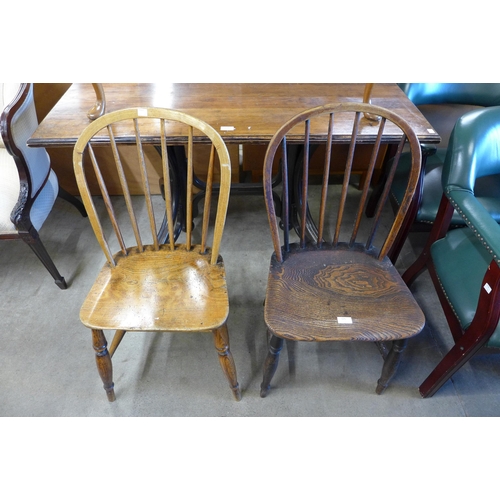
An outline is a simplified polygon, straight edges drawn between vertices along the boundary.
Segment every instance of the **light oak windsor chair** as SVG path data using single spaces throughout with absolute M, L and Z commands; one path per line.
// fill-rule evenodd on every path
M 174 110 L 151 108 L 133 108 L 108 113 L 90 123 L 82 133 L 75 146 L 73 159 L 77 183 L 93 229 L 107 260 L 82 306 L 80 316 L 82 323 L 92 330 L 93 345 L 96 353 L 97 367 L 109 400 L 115 400 L 111 358 L 127 331 L 162 332 L 212 332 L 220 363 L 236 400 L 242 399 L 231 351 L 226 324 L 229 308 L 224 265 L 219 252 L 225 222 L 230 190 L 230 161 L 227 149 L 220 135 L 208 124 L 187 114 Z M 164 245 L 159 242 L 153 199 L 150 192 L 141 129 L 152 126 L 150 122 L 154 123 L 158 134 L 157 141 L 161 143 L 163 174 L 165 181 L 165 200 L 158 211 L 161 218 L 166 215 L 169 232 L 173 235 L 172 200 L 166 142 L 187 143 L 187 200 L 192 200 L 193 150 L 197 142 L 212 144 L 201 233 L 201 242 L 195 244 L 191 225 L 187 226 L 185 243 L 170 242 Z M 106 144 L 111 148 L 128 213 L 128 235 L 125 231 L 125 222 L 118 219 L 99 167 L 98 152 Z M 135 144 L 144 193 L 147 221 L 142 227 L 128 187 L 125 172 L 120 156 L 120 144 Z M 107 225 L 103 223 L 89 191 L 86 177 L 92 170 L 92 166 L 100 188 L 109 221 Z M 217 160 L 220 166 L 220 181 L 213 234 L 209 231 L 212 181 Z M 113 254 L 107 232 L 115 235 L 119 250 Z M 108 351 L 104 330 L 116 330 Z M 187 220 L 191 220 L 192 203 L 187 203 Z M 140 227 L 145 232 L 149 230 L 149 244 L 143 237 Z M 127 235 L 135 242 L 131 247 L 126 244 Z

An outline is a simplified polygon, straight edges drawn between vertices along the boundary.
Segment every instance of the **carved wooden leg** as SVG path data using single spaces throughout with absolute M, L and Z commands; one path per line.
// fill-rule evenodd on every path
M 55 265 L 40 239 L 37 231 L 33 227 L 29 232 L 21 234 L 22 238 L 29 246 L 52 276 L 57 286 L 61 289 L 67 289 L 67 284 L 65 280 L 61 275 Z
M 407 339 L 401 339 L 393 342 L 392 347 L 387 356 L 384 363 L 381 376 L 378 382 L 376 390 L 376 394 L 382 394 L 387 387 L 390 381 L 393 377 L 396 372 L 400 362 L 402 353 L 405 348 L 407 343 Z
M 226 323 L 223 326 L 213 331 L 215 346 L 219 356 L 219 361 L 222 369 L 228 381 L 236 401 L 240 401 L 242 396 L 240 388 L 237 379 L 236 369 L 232 355 L 229 348 L 229 338 Z
M 114 386 L 112 379 L 112 363 L 107 347 L 107 342 L 102 330 L 96 330 L 92 329 L 93 348 L 94 348 L 96 355 L 96 361 L 98 372 L 103 382 L 103 386 L 106 391 L 108 399 L 111 402 L 115 401 Z
M 269 344 L 269 352 L 265 361 L 264 367 L 264 371 L 263 380 L 261 386 L 260 396 L 263 398 L 267 396 L 270 388 L 270 384 L 278 365 L 279 357 L 284 341 L 282 338 L 272 335 Z

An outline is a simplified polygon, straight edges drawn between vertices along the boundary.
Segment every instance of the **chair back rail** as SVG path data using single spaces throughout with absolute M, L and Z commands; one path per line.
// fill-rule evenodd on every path
M 227 149 L 221 137 L 212 127 L 188 114 L 173 110 L 153 108 L 131 108 L 106 114 L 89 124 L 80 137 L 74 149 L 74 163 L 77 182 L 94 231 L 108 262 L 112 265 L 116 263 L 96 208 L 89 191 L 84 164 L 84 152 L 88 151 L 111 225 L 123 255 L 127 255 L 128 248 L 123 235 L 122 224 L 118 220 L 99 165 L 97 149 L 108 142 L 112 151 L 117 174 L 122 188 L 129 220 L 138 250 L 142 252 L 147 244 L 140 232 L 139 222 L 127 182 L 125 170 L 120 153 L 120 144 L 123 142 L 135 144 L 148 221 L 152 240 L 152 246 L 156 251 L 160 248 L 153 200 L 149 183 L 143 140 L 141 136 L 141 120 L 152 119 L 159 122 L 159 140 L 162 159 L 162 173 L 165 180 L 165 203 L 162 207 L 165 211 L 165 215 L 170 235 L 174 233 L 174 223 L 172 211 L 173 196 L 167 150 L 169 144 L 173 144 L 170 136 L 175 135 L 175 144 L 184 143 L 186 148 L 187 167 L 186 208 L 186 220 L 191 220 L 193 212 L 193 150 L 197 141 L 206 143 L 207 136 L 212 145 L 208 168 L 207 186 L 201 230 L 201 252 L 206 252 L 209 247 L 209 226 L 215 159 L 217 154 L 220 167 L 220 180 L 214 230 L 211 239 L 212 247 L 211 263 L 216 264 L 228 205 L 230 182 L 230 161 Z M 185 250 L 193 250 L 193 236 L 191 224 L 187 224 Z M 126 128 L 134 131 L 124 142 L 122 133 L 119 138 L 117 130 L 124 130 L 124 124 L 128 121 L 132 124 Z M 169 244 L 171 251 L 180 246 L 171 238 Z
M 365 245 L 367 250 L 371 250 L 384 208 L 389 197 L 390 188 L 404 144 L 409 143 L 413 158 L 412 169 L 404 200 L 397 214 L 393 225 L 379 251 L 378 258 L 382 261 L 389 251 L 396 238 L 410 204 L 418 179 L 421 160 L 420 144 L 411 126 L 391 111 L 365 103 L 342 103 L 318 107 L 301 113 L 290 120 L 279 129 L 271 141 L 264 162 L 264 188 L 274 248 L 278 261 L 282 262 L 286 253 L 290 250 L 290 174 L 294 166 L 290 164 L 289 152 L 290 138 L 297 143 L 297 125 L 304 123 L 301 144 L 302 150 L 301 155 L 302 171 L 300 191 L 301 201 L 297 210 L 300 215 L 299 242 L 300 248 L 305 248 L 308 242 L 307 227 L 308 223 L 309 167 L 312 147 L 311 134 L 312 121 L 327 118 L 328 122 L 319 207 L 317 237 L 314 245 L 321 247 L 325 241 L 325 222 L 328 214 L 327 205 L 331 164 L 337 160 L 332 155 L 332 144 L 340 139 L 335 136 L 335 114 L 350 112 L 353 116 L 353 125 L 338 204 L 337 216 L 331 244 L 335 247 L 340 242 L 342 225 L 349 210 L 346 205 L 356 147 L 360 142 L 373 144 L 371 155 L 367 166 L 367 180 L 363 186 L 350 237 L 347 241 L 351 247 L 356 243 L 370 188 L 370 183 L 378 157 L 384 149 L 379 146 L 388 141 L 384 134 L 387 130 L 389 122 L 393 128 L 389 131 L 392 140 L 398 143 L 396 158 L 392 165 L 385 187 L 376 209 Z M 281 144 L 283 187 L 281 212 L 284 244 L 282 248 L 272 193 L 272 169 L 274 158 Z M 380 120 L 374 121 L 373 116 L 378 116 Z M 372 119 L 366 120 L 367 113 Z M 398 134 L 393 130 L 396 125 Z
M 4 147 L 14 159 L 17 169 L 24 196 L 20 198 L 18 203 L 13 212 L 13 216 L 22 212 L 28 213 L 34 201 L 46 185 L 51 172 L 49 155 L 44 148 L 31 148 L 27 147 L 27 141 L 37 128 L 38 122 L 34 101 L 34 94 L 33 83 L 21 83 L 11 102 L 1 111 L 0 130 Z M 9 87 L 15 87 L 12 83 Z

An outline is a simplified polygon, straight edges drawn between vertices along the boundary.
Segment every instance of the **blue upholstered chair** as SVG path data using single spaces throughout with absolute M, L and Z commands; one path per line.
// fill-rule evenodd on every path
M 500 105 L 500 83 L 408 83 L 399 85 L 413 103 L 417 105 L 443 139 L 438 146 L 422 144 L 422 170 L 414 200 L 398 242 L 393 249 L 391 257 L 395 260 L 409 232 L 417 230 L 429 231 L 435 219 L 442 193 L 441 182 L 442 167 L 446 155 L 449 137 L 457 118 L 472 110 Z M 391 201 L 396 209 L 401 202 L 408 176 L 409 162 L 402 157 L 391 190 Z M 493 175 L 478 179 L 476 186 L 476 197 L 490 200 L 500 193 L 500 175 Z M 489 203 L 488 208 L 496 220 L 500 222 L 500 198 L 498 203 Z M 460 226 L 464 224 L 461 217 L 455 212 L 450 223 L 454 226 Z
M 51 168 L 49 155 L 44 148 L 29 148 L 26 143 L 38 125 L 34 101 L 33 84 L 23 84 L 0 84 L 0 107 L 1 113 L 0 126 L 0 239 L 21 239 L 27 243 L 45 266 L 61 289 L 67 288 L 66 282 L 60 274 L 39 238 L 38 232 L 51 210 L 58 195 L 73 203 L 83 215 L 87 215 L 81 202 L 64 191 L 59 187 L 56 175 Z
M 423 252 L 402 277 L 409 286 L 424 269 L 428 268 L 448 322 L 455 344 L 420 387 L 422 397 L 430 397 L 479 350 L 485 348 L 500 350 L 500 227 L 497 219 L 492 216 L 490 207 L 498 202 L 498 194 L 493 198 L 479 197 L 476 189 L 480 180 L 500 174 L 500 106 L 470 112 L 461 117 L 455 125 L 444 161 L 442 173 L 442 196 L 436 219 Z M 461 218 L 462 227 L 450 228 L 450 222 L 455 215 Z

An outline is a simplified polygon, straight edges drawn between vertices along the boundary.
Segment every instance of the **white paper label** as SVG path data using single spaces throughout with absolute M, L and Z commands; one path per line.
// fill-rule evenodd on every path
M 148 115 L 148 110 L 145 108 L 139 108 L 138 111 L 138 115 L 143 117 L 147 117 Z
M 220 129 L 222 131 L 234 131 L 235 129 L 235 127 L 233 126 L 221 126 Z
M 488 294 L 490 294 L 492 290 L 491 286 L 487 283 L 484 286 L 484 288 Z
M 352 318 L 350 317 L 337 317 L 337 320 L 339 324 L 352 324 Z

